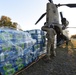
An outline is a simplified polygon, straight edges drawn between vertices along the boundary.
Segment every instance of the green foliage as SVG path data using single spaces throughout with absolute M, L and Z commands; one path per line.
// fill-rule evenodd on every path
M 0 23 L 0 27 L 5 27 L 17 29 L 17 27 L 18 23 L 14 22 L 12 22 L 10 17 L 5 16 L 1 16 Z

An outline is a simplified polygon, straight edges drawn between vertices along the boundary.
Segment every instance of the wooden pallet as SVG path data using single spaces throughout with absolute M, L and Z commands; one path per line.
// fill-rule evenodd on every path
M 37 62 L 46 55 L 45 53 L 41 55 L 38 57 L 39 58 L 35 60 L 26 67 L 15 73 L 14 75 L 17 75 L 23 71 L 27 69 L 31 66 Z

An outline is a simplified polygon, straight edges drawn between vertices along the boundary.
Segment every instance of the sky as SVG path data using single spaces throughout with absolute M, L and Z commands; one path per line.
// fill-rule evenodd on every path
M 0 18 L 2 15 L 10 17 L 13 22 L 17 22 L 21 27 L 23 30 L 39 29 L 41 29 L 41 28 L 46 20 L 46 15 L 36 26 L 35 23 L 42 14 L 46 12 L 46 4 L 50 1 L 46 0 L 1 0 L 0 3 Z M 76 8 L 71 8 L 64 6 L 62 6 L 58 8 L 59 13 L 61 10 L 63 12 L 63 16 L 66 17 L 69 22 L 69 27 L 76 27 Z M 52 1 L 56 4 L 60 4 L 58 3 L 63 4 L 72 3 L 76 3 L 76 0 L 54 0 Z M 75 34 L 76 32 L 76 28 L 69 28 L 70 34 Z

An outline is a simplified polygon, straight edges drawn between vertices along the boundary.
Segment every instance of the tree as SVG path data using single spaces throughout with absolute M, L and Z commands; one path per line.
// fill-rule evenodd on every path
M 11 24 L 12 25 L 11 19 L 10 18 L 6 16 L 2 16 L 0 20 L 1 24 L 1 26 L 9 26 Z
M 1 16 L 0 23 L 0 27 L 6 27 L 10 28 L 17 29 L 18 23 L 16 22 L 12 22 L 10 17 L 4 16 L 5 15 Z

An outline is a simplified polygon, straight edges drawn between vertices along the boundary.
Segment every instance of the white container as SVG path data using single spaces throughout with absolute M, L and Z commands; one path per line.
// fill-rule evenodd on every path
M 18 49 L 18 56 L 22 55 L 23 57 L 23 50 L 20 46 Z
M 4 55 L 3 51 L 0 55 L 0 60 L 1 62 L 4 61 Z

